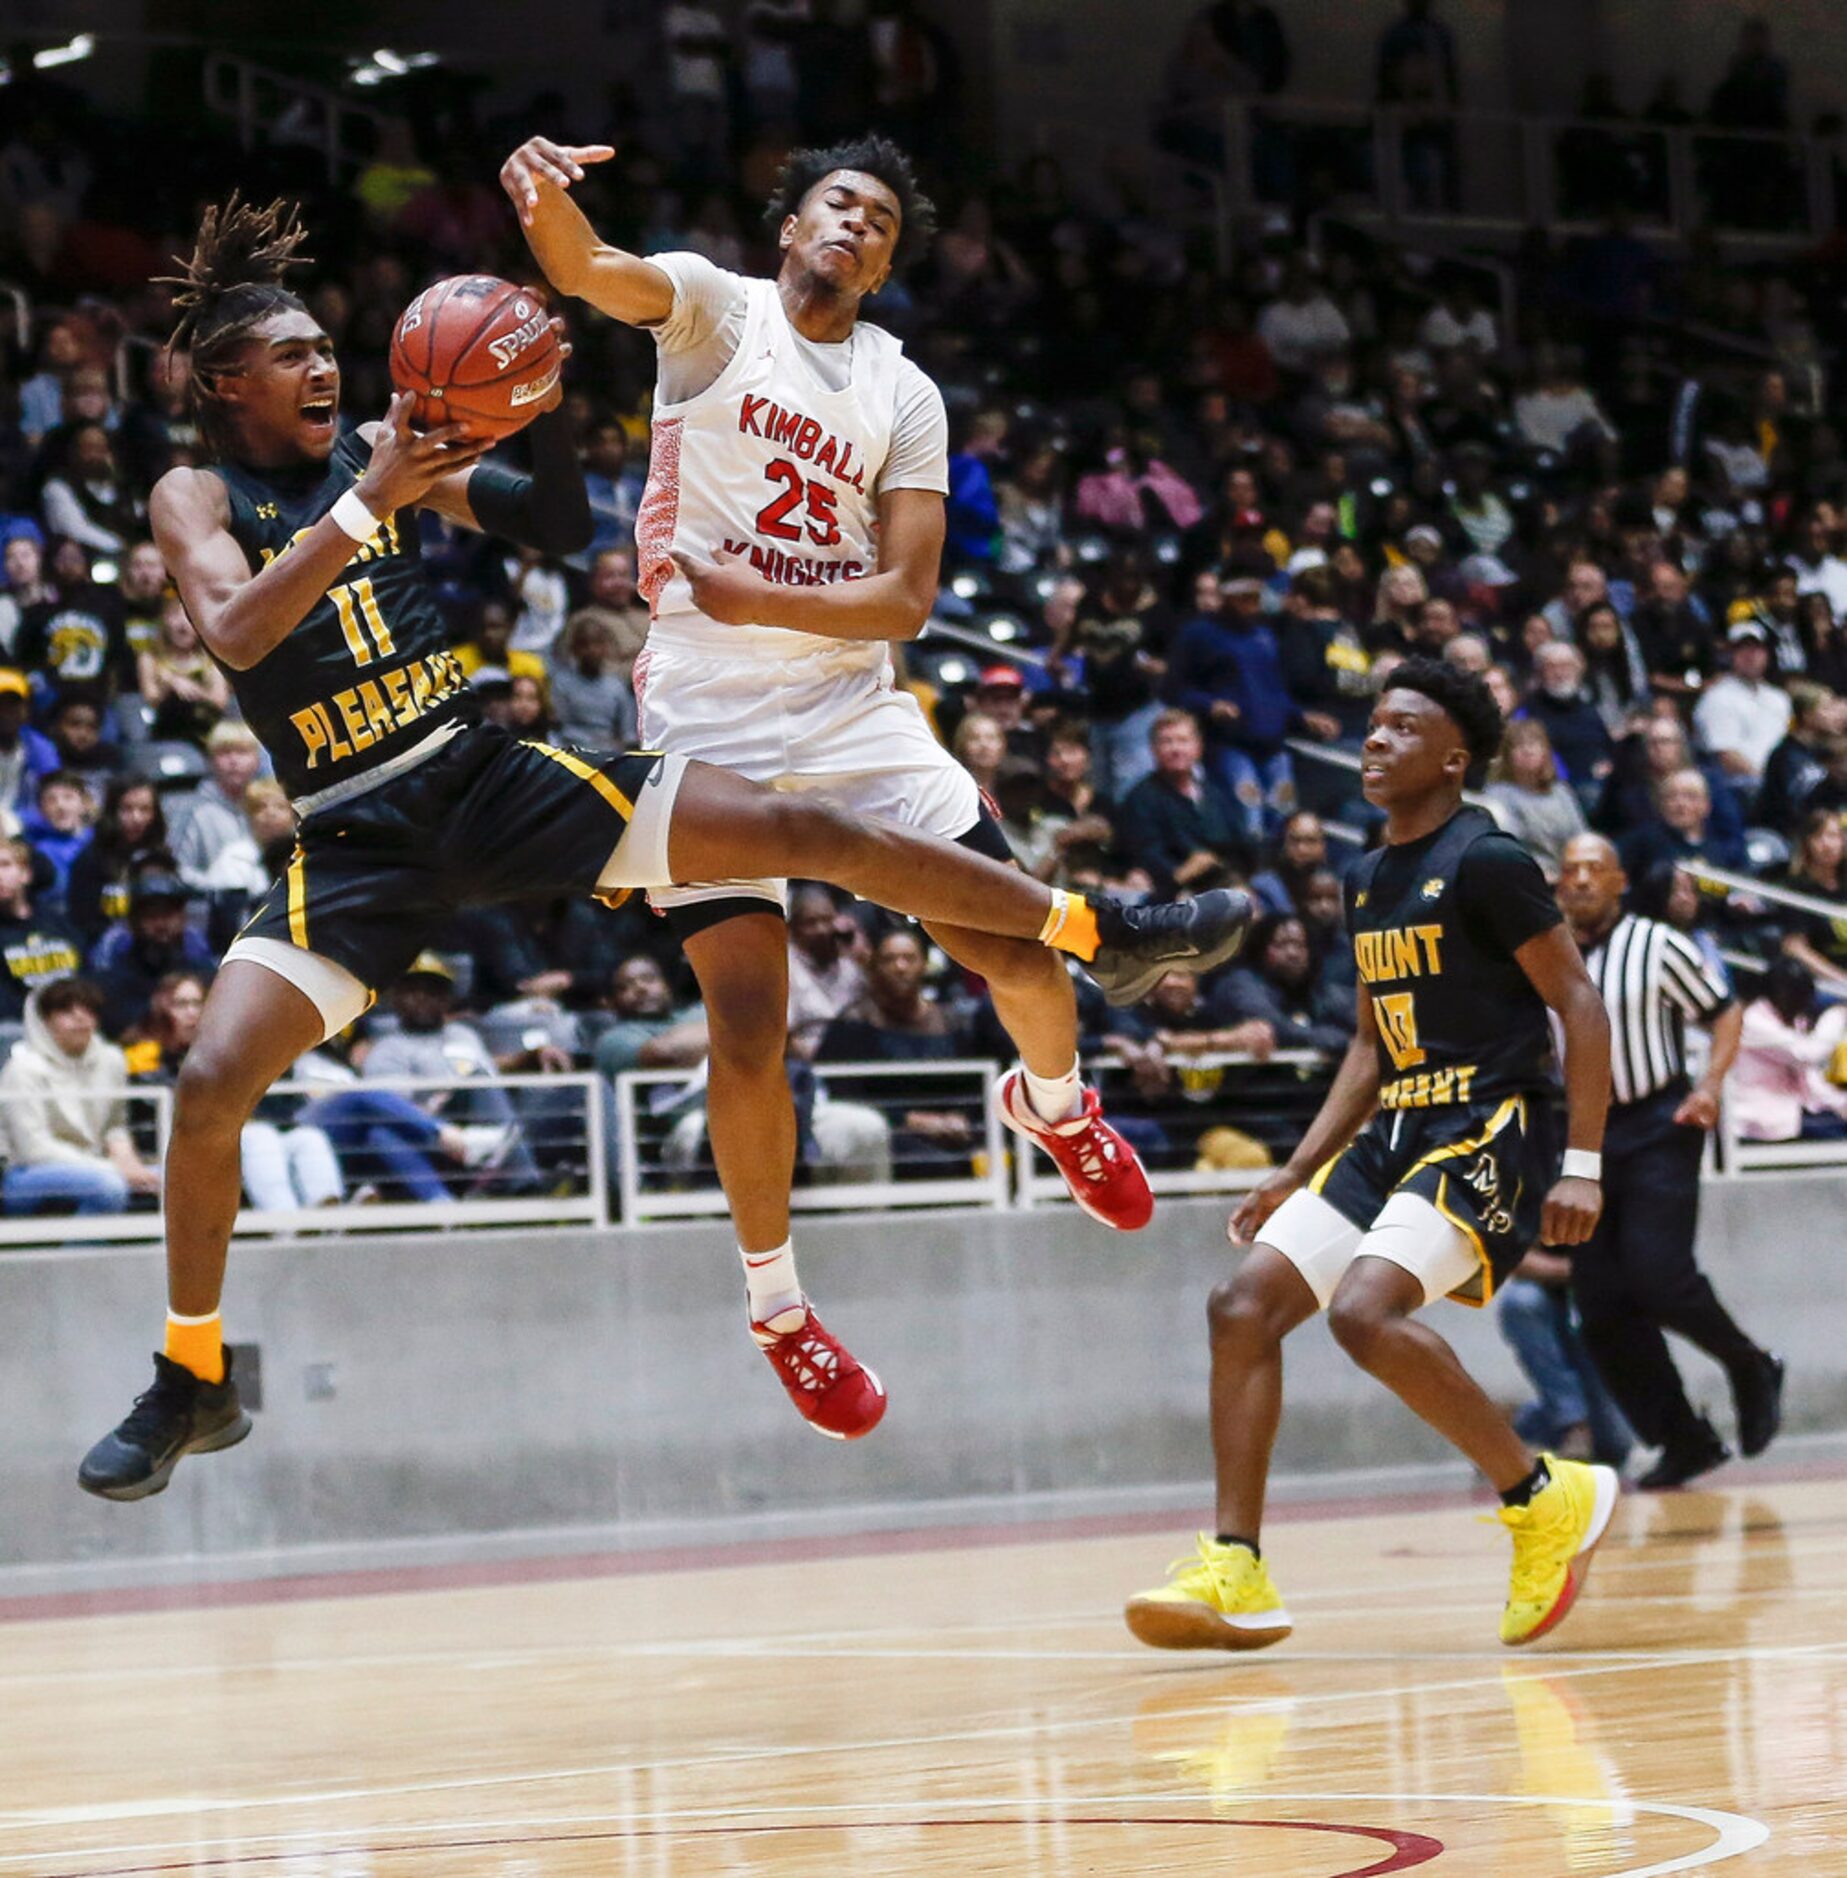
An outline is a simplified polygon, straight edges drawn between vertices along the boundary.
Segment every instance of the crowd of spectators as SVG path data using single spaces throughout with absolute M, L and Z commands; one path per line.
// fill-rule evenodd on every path
M 1753 1037 L 1802 1039 L 1798 1130 L 1832 1114 L 1820 1006 L 1847 991 L 1847 459 L 1825 395 L 1842 307 L 1827 254 L 1731 268 L 1699 250 L 1675 264 L 1615 231 L 1498 303 L 1475 271 L 1355 239 L 1311 245 L 1288 226 L 1247 229 L 1228 270 L 1194 234 L 1153 150 L 1077 192 L 1048 157 L 997 179 L 944 134 L 954 61 L 915 7 L 893 0 L 856 28 L 866 114 L 915 133 L 946 211 L 933 252 L 873 304 L 942 385 L 951 411 L 949 542 L 936 634 L 907 649 L 908 681 L 991 798 L 1020 865 L 1055 884 L 1164 894 L 1248 880 L 1267 910 L 1242 963 L 1215 983 L 1166 983 L 1135 1013 L 1084 1004 L 1089 1048 L 1116 1061 L 1122 1102 L 1149 1153 L 1191 1162 L 1215 1073 L 1199 1057 L 1337 1051 L 1352 1021 L 1339 879 L 1374 825 L 1346 763 L 1393 663 L 1423 653 L 1485 675 L 1509 721 L 1482 799 L 1548 866 L 1586 825 L 1617 839 L 1632 877 L 1718 958 L 1778 967 Z M 833 14 L 807 0 L 754 0 L 739 38 L 702 5 L 664 8 L 662 49 L 687 110 L 656 132 L 618 95 L 607 126 L 565 124 L 545 98 L 508 123 L 471 123 L 465 88 L 397 123 L 338 189 L 290 149 L 178 148 L 161 187 L 135 192 L 145 126 L 100 124 L 74 96 L 21 82 L 0 94 L 0 271 L 31 299 L 30 342 L 0 348 L 0 1017 L 17 1044 L 6 1088 L 172 1073 L 194 992 L 291 851 L 293 814 L 170 586 L 145 524 L 151 482 L 200 451 L 157 273 L 223 176 L 303 193 L 318 260 L 305 292 L 340 352 L 348 422 L 384 408 L 386 334 L 417 283 L 456 266 L 531 274 L 491 159 L 527 130 L 609 135 L 619 154 L 584 183 L 585 207 L 614 240 L 767 271 L 774 259 L 751 211 L 789 138 L 841 129 L 842 101 L 806 76 Z M 541 1107 L 478 1096 L 449 1114 L 346 1087 L 383 1074 L 697 1067 L 705 1042 L 695 988 L 663 924 L 641 907 L 563 901 L 460 917 L 394 996 L 321 1061 L 331 1108 L 270 1118 L 247 1156 L 247 1187 L 311 1204 L 361 1184 L 426 1195 L 484 1181 L 531 1193 L 555 1177 Z M 484 711 L 521 731 L 607 746 L 634 736 L 633 664 L 647 629 L 631 536 L 646 464 L 651 343 L 576 307 L 569 399 L 598 525 L 588 552 L 564 564 L 425 521 L 425 547 Z M 813 1168 L 968 1161 L 978 1147 L 966 1113 L 901 1108 L 872 1147 L 838 1063 L 995 1055 L 1004 1044 L 981 990 L 876 911 L 805 888 L 792 904 L 791 1060 Z M 69 1142 L 59 1202 L 125 1204 L 154 1178 L 114 1121 Z M 1617 274 L 1650 280 L 1649 317 L 1630 321 L 1599 285 Z M 1261 66 L 1267 8 L 1230 7 Z M 697 1092 L 672 1120 L 684 1155 L 698 1154 Z M 5 1205 L 25 1209 L 52 1193 L 7 1175 Z M 22 1170 L 56 1130 L 9 1133 Z M 1752 893 L 1748 876 L 1800 890 L 1801 909 Z M 1703 347 L 1715 317 L 1736 344 Z

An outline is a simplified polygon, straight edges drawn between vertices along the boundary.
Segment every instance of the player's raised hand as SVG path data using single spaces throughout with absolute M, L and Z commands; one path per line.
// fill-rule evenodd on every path
M 671 557 L 691 588 L 695 605 L 702 614 L 718 623 L 740 625 L 764 623 L 765 601 L 778 591 L 740 557 L 722 554 L 710 561 L 676 550 Z
M 1252 1245 L 1262 1227 L 1276 1210 L 1303 1185 L 1304 1177 L 1285 1164 L 1248 1193 L 1231 1214 L 1227 1227 L 1227 1237 L 1233 1244 Z
M 585 146 L 560 145 L 544 137 L 530 137 L 504 161 L 499 175 L 502 186 L 514 205 L 523 225 L 530 225 L 537 202 L 539 181 L 549 182 L 566 192 L 585 175 L 584 165 L 609 161 L 615 154 L 614 147 L 601 144 Z
M 1542 1211 L 1541 1240 L 1546 1245 L 1570 1246 L 1587 1243 L 1595 1229 L 1603 1207 L 1603 1192 L 1599 1182 L 1577 1176 L 1565 1176 L 1558 1180 L 1547 1195 Z
M 409 392 L 394 393 L 383 422 L 375 432 L 370 463 L 355 488 L 370 509 L 382 517 L 404 507 L 417 506 L 443 477 L 473 465 L 493 447 L 494 439 L 471 436 L 459 424 L 442 425 L 420 433 L 412 427 L 411 416 L 416 400 Z

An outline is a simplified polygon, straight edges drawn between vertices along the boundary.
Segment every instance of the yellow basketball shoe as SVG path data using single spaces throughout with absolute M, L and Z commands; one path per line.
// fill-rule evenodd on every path
M 1170 1566 L 1169 1583 L 1129 1599 L 1124 1612 L 1128 1629 L 1143 1643 L 1167 1649 L 1212 1648 L 1239 1651 L 1260 1649 L 1288 1637 L 1293 1627 L 1265 1565 L 1243 1545 L 1222 1544 L 1208 1534 L 1199 1534 L 1196 1560 L 1180 1559 Z
M 1612 1468 L 1566 1461 L 1549 1454 L 1542 1456 L 1551 1478 L 1525 1507 L 1501 1507 L 1498 1517 L 1512 1534 L 1514 1550 L 1509 1595 L 1500 1623 L 1500 1641 L 1512 1647 L 1528 1643 L 1557 1626 L 1569 1612 L 1587 1575 L 1592 1551 L 1605 1532 L 1619 1493 L 1618 1477 Z

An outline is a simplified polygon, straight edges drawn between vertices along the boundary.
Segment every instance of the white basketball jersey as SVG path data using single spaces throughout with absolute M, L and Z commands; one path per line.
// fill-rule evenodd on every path
M 688 583 L 669 557 L 675 549 L 709 560 L 722 552 L 743 555 L 765 579 L 789 586 L 819 585 L 876 572 L 878 480 L 891 445 L 903 350 L 896 338 L 869 322 L 856 325 L 850 343 L 848 382 L 835 392 L 821 380 L 788 322 L 774 280 L 750 280 L 742 336 L 719 378 L 695 397 L 654 407 L 649 477 L 636 517 L 639 585 L 652 610 L 651 646 L 681 646 L 720 656 L 781 660 L 825 650 L 873 669 L 889 661 L 883 643 L 851 641 L 766 627 L 720 625 L 697 613 Z

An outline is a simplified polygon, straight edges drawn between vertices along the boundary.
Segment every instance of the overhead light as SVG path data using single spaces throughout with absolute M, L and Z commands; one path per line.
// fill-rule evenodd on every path
M 82 61 L 90 57 L 95 49 L 95 35 L 87 32 L 76 35 L 64 45 L 41 49 L 33 54 L 33 65 L 40 70 Z
M 965 599 L 973 598 L 980 590 L 981 583 L 974 574 L 962 573 L 955 576 L 950 583 L 952 591 L 959 597 Z
M 944 659 L 938 668 L 938 675 L 942 683 L 952 686 L 962 684 L 974 676 L 972 668 L 963 660 L 956 658 Z
M 369 87 L 376 86 L 388 79 L 403 76 L 411 72 L 440 64 L 440 55 L 431 51 L 403 53 L 390 48 L 377 48 L 364 60 L 352 60 L 349 75 L 352 84 Z
M 1020 636 L 1020 629 L 1017 621 L 1008 616 L 996 616 L 989 621 L 987 629 L 990 637 L 1001 643 L 1011 642 Z

